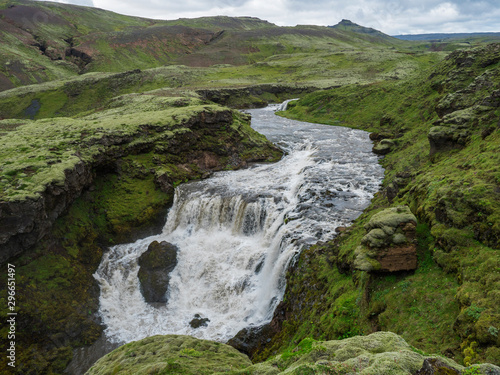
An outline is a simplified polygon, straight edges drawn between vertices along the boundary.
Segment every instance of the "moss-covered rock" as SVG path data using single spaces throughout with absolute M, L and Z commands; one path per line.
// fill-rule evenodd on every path
M 430 147 L 430 156 L 431 156 L 440 151 L 448 151 L 452 149 L 461 148 L 465 145 L 469 138 L 470 134 L 468 131 L 456 126 L 447 127 L 445 126 L 433 126 L 429 131 L 428 136 Z
M 165 373 L 188 374 L 223 374 L 221 373 L 254 375 L 305 374 L 327 374 L 398 375 L 419 374 L 426 375 L 471 373 L 488 375 L 499 374 L 500 368 L 487 364 L 464 368 L 453 361 L 444 357 L 429 358 L 420 353 L 399 336 L 389 332 L 377 332 L 367 336 L 358 336 L 342 340 L 318 341 L 311 339 L 304 339 L 293 349 L 271 358 L 264 362 L 252 365 L 248 358 L 228 345 L 197 339 L 187 336 L 155 336 L 122 346 L 101 359 L 88 371 L 87 375 L 109 374 L 115 372 L 122 374 Z M 438 370 L 435 372 L 427 372 L 433 368 Z M 438 372 L 443 369 L 450 372 Z
M 392 272 L 405 270 L 406 271 L 415 269 L 417 266 L 417 257 L 415 241 L 415 231 L 417 220 L 406 205 L 383 210 L 373 215 L 369 222 L 365 224 L 365 228 L 368 232 L 361 240 L 362 245 L 358 246 L 355 251 L 355 255 L 354 268 L 364 271 L 387 271 Z
M 395 142 L 391 139 L 383 139 L 373 147 L 372 151 L 377 154 L 381 155 L 385 155 L 392 151 L 395 145 Z
M 202 374 L 225 373 L 245 368 L 251 365 L 251 361 L 247 357 L 228 345 L 210 341 L 197 339 L 189 336 L 169 335 L 165 336 L 155 336 L 127 344 L 117 349 L 100 359 L 86 374 L 93 375 L 118 373 L 126 375 L 145 374 L 187 374 L 197 375 Z

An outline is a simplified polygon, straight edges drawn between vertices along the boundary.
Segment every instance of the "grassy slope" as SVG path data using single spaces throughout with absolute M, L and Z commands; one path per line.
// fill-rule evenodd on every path
M 263 56 L 250 58 L 261 61 L 241 66 L 215 66 L 207 68 L 193 68 L 185 66 L 168 66 L 141 71 L 131 71 L 123 73 L 93 73 L 80 76 L 76 78 L 49 82 L 37 85 L 25 86 L 0 93 L 0 112 L 4 118 L 41 118 L 77 115 L 81 112 L 103 108 L 117 96 L 135 92 L 145 92 L 156 89 L 169 90 L 175 95 L 180 95 L 176 90 L 192 90 L 208 88 L 240 87 L 261 84 L 279 84 L 294 88 L 308 86 L 324 88 L 348 84 L 360 84 L 392 79 L 396 80 L 410 76 L 416 71 L 437 61 L 441 58 L 439 54 L 420 53 L 416 54 L 401 53 L 395 50 L 379 47 L 348 48 L 332 52 L 328 40 L 320 39 L 317 44 L 316 51 L 294 53 L 289 51 L 267 57 Z M 301 35 L 297 36 L 291 35 L 282 35 L 297 44 L 305 43 Z M 265 54 L 278 53 L 272 49 Z
M 148 27 L 153 21 L 134 17 L 130 17 L 103 10 L 64 4 L 28 1 L 0 1 L 0 47 L 1 55 L 0 64 L 2 71 L 2 89 L 32 83 L 37 83 L 52 80 L 58 78 L 75 76 L 80 68 L 70 58 L 65 57 L 65 50 L 70 47 L 76 37 L 98 32 L 111 32 L 120 31 L 135 27 Z M 42 53 L 40 46 L 44 48 L 46 52 Z
M 500 133 L 498 129 L 499 114 L 496 104 L 489 104 L 499 85 L 499 44 L 471 52 L 458 52 L 418 78 L 406 81 L 378 83 L 366 86 L 351 86 L 310 94 L 298 102 L 293 102 L 286 116 L 298 119 L 356 127 L 380 133 L 395 140 L 396 148 L 382 160 L 387 172 L 383 190 L 374 199 L 371 206 L 355 223 L 348 234 L 341 235 L 334 243 L 304 252 L 296 268 L 289 275 L 285 306 L 289 316 L 267 353 L 308 336 L 319 338 L 337 338 L 380 329 L 393 331 L 400 334 L 410 343 L 428 352 L 444 353 L 468 364 L 486 360 L 498 364 L 500 360 L 499 313 L 500 262 L 499 245 L 500 232 L 499 167 Z M 372 215 L 384 207 L 407 204 L 418 217 L 419 267 L 415 273 L 394 275 L 368 275 L 351 269 L 354 250 L 365 233 L 363 226 Z M 470 133 L 467 146 L 440 152 L 430 157 L 427 133 L 436 121 L 462 124 Z M 292 308 L 299 299 L 301 303 L 301 309 Z M 444 112 L 452 113 L 441 119 Z

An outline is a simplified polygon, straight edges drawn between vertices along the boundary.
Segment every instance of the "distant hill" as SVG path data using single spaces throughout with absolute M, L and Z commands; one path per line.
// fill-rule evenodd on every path
M 365 28 L 345 20 L 332 28 L 315 26 L 278 27 L 270 22 L 251 17 L 230 17 L 222 16 L 166 21 L 127 16 L 95 8 L 56 3 L 25 0 L 0 0 L 0 91 L 24 85 L 45 82 L 60 78 L 70 78 L 86 72 L 121 72 L 129 70 L 153 68 L 168 65 L 184 65 L 192 67 L 206 67 L 218 64 L 242 65 L 257 62 L 275 54 L 306 53 L 320 50 L 368 48 L 375 45 L 386 46 L 400 45 L 404 42 L 373 29 Z
M 500 39 L 500 32 L 485 32 L 483 33 L 440 33 L 420 34 L 394 35 L 393 37 L 401 40 L 414 41 L 446 41 L 459 39 L 478 38 L 491 37 Z
M 387 40 L 393 39 L 394 38 L 375 29 L 362 26 L 355 23 L 347 19 L 343 19 L 342 21 L 337 24 L 333 26 L 328 27 L 339 30 L 352 32 L 370 35 L 375 37 L 380 38 Z

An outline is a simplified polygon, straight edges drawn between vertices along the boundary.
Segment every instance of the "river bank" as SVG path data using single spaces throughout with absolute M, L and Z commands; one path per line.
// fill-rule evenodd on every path
M 289 105 L 289 110 L 284 115 L 291 118 L 372 130 L 372 139 L 385 147 L 383 165 L 386 170 L 383 186 L 367 210 L 333 242 L 304 251 L 294 269 L 290 270 L 283 304 L 277 308 L 271 327 L 271 342 L 262 345 L 253 358 L 261 360 L 292 347 L 305 338 L 335 339 L 384 330 L 398 333 L 412 345 L 427 353 L 441 353 L 467 365 L 480 362 L 500 363 L 500 336 L 497 331 L 500 324 L 498 290 L 500 286 L 499 221 L 500 206 L 499 191 L 499 114 L 498 110 L 499 44 L 481 48 L 454 52 L 441 63 L 412 80 L 363 86 L 350 86 L 311 94 Z M 369 239 L 370 222 L 379 212 L 402 205 L 409 207 L 417 219 L 416 234 L 418 265 L 416 271 L 382 272 L 362 266 L 357 256 L 365 250 L 357 248 Z

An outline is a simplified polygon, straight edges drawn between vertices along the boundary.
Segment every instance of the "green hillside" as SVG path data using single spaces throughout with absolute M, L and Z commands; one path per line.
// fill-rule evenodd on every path
M 115 72 L 181 64 L 194 67 L 206 67 L 218 64 L 243 65 L 260 61 L 271 56 L 295 53 L 315 53 L 319 51 L 330 53 L 339 50 L 408 45 L 408 43 L 380 34 L 360 33 L 356 31 L 309 26 L 279 27 L 268 22 L 249 17 L 208 17 L 196 19 L 182 19 L 174 21 L 158 21 L 126 16 L 98 9 L 54 3 L 22 0 L 0 2 L 0 91 L 22 85 L 44 82 L 59 78 L 68 78 L 84 72 Z
M 282 330 L 273 338 L 274 344 L 267 348 L 266 352 L 310 336 L 319 339 L 331 339 L 379 330 L 389 330 L 400 334 L 411 344 L 429 353 L 436 352 L 444 353 L 469 365 L 479 361 L 500 362 L 500 338 L 497 331 L 499 326 L 500 249 L 500 128 L 497 93 L 500 82 L 500 44 L 493 44 L 485 47 L 452 53 L 440 64 L 407 81 L 385 82 L 364 86 L 350 86 L 309 94 L 300 100 L 291 103 L 285 116 L 302 120 L 361 128 L 374 132 L 371 137 L 381 144 L 390 145 L 382 162 L 386 170 L 383 188 L 377 195 L 372 204 L 350 229 L 326 246 L 313 248 L 303 253 L 297 267 L 289 273 L 287 293 L 282 311 L 290 317 L 282 323 Z M 418 267 L 414 273 L 383 274 L 360 269 L 357 249 L 372 215 L 388 207 L 395 207 L 407 205 L 418 219 L 417 233 Z M 296 309 L 297 301 L 307 301 L 306 308 Z

